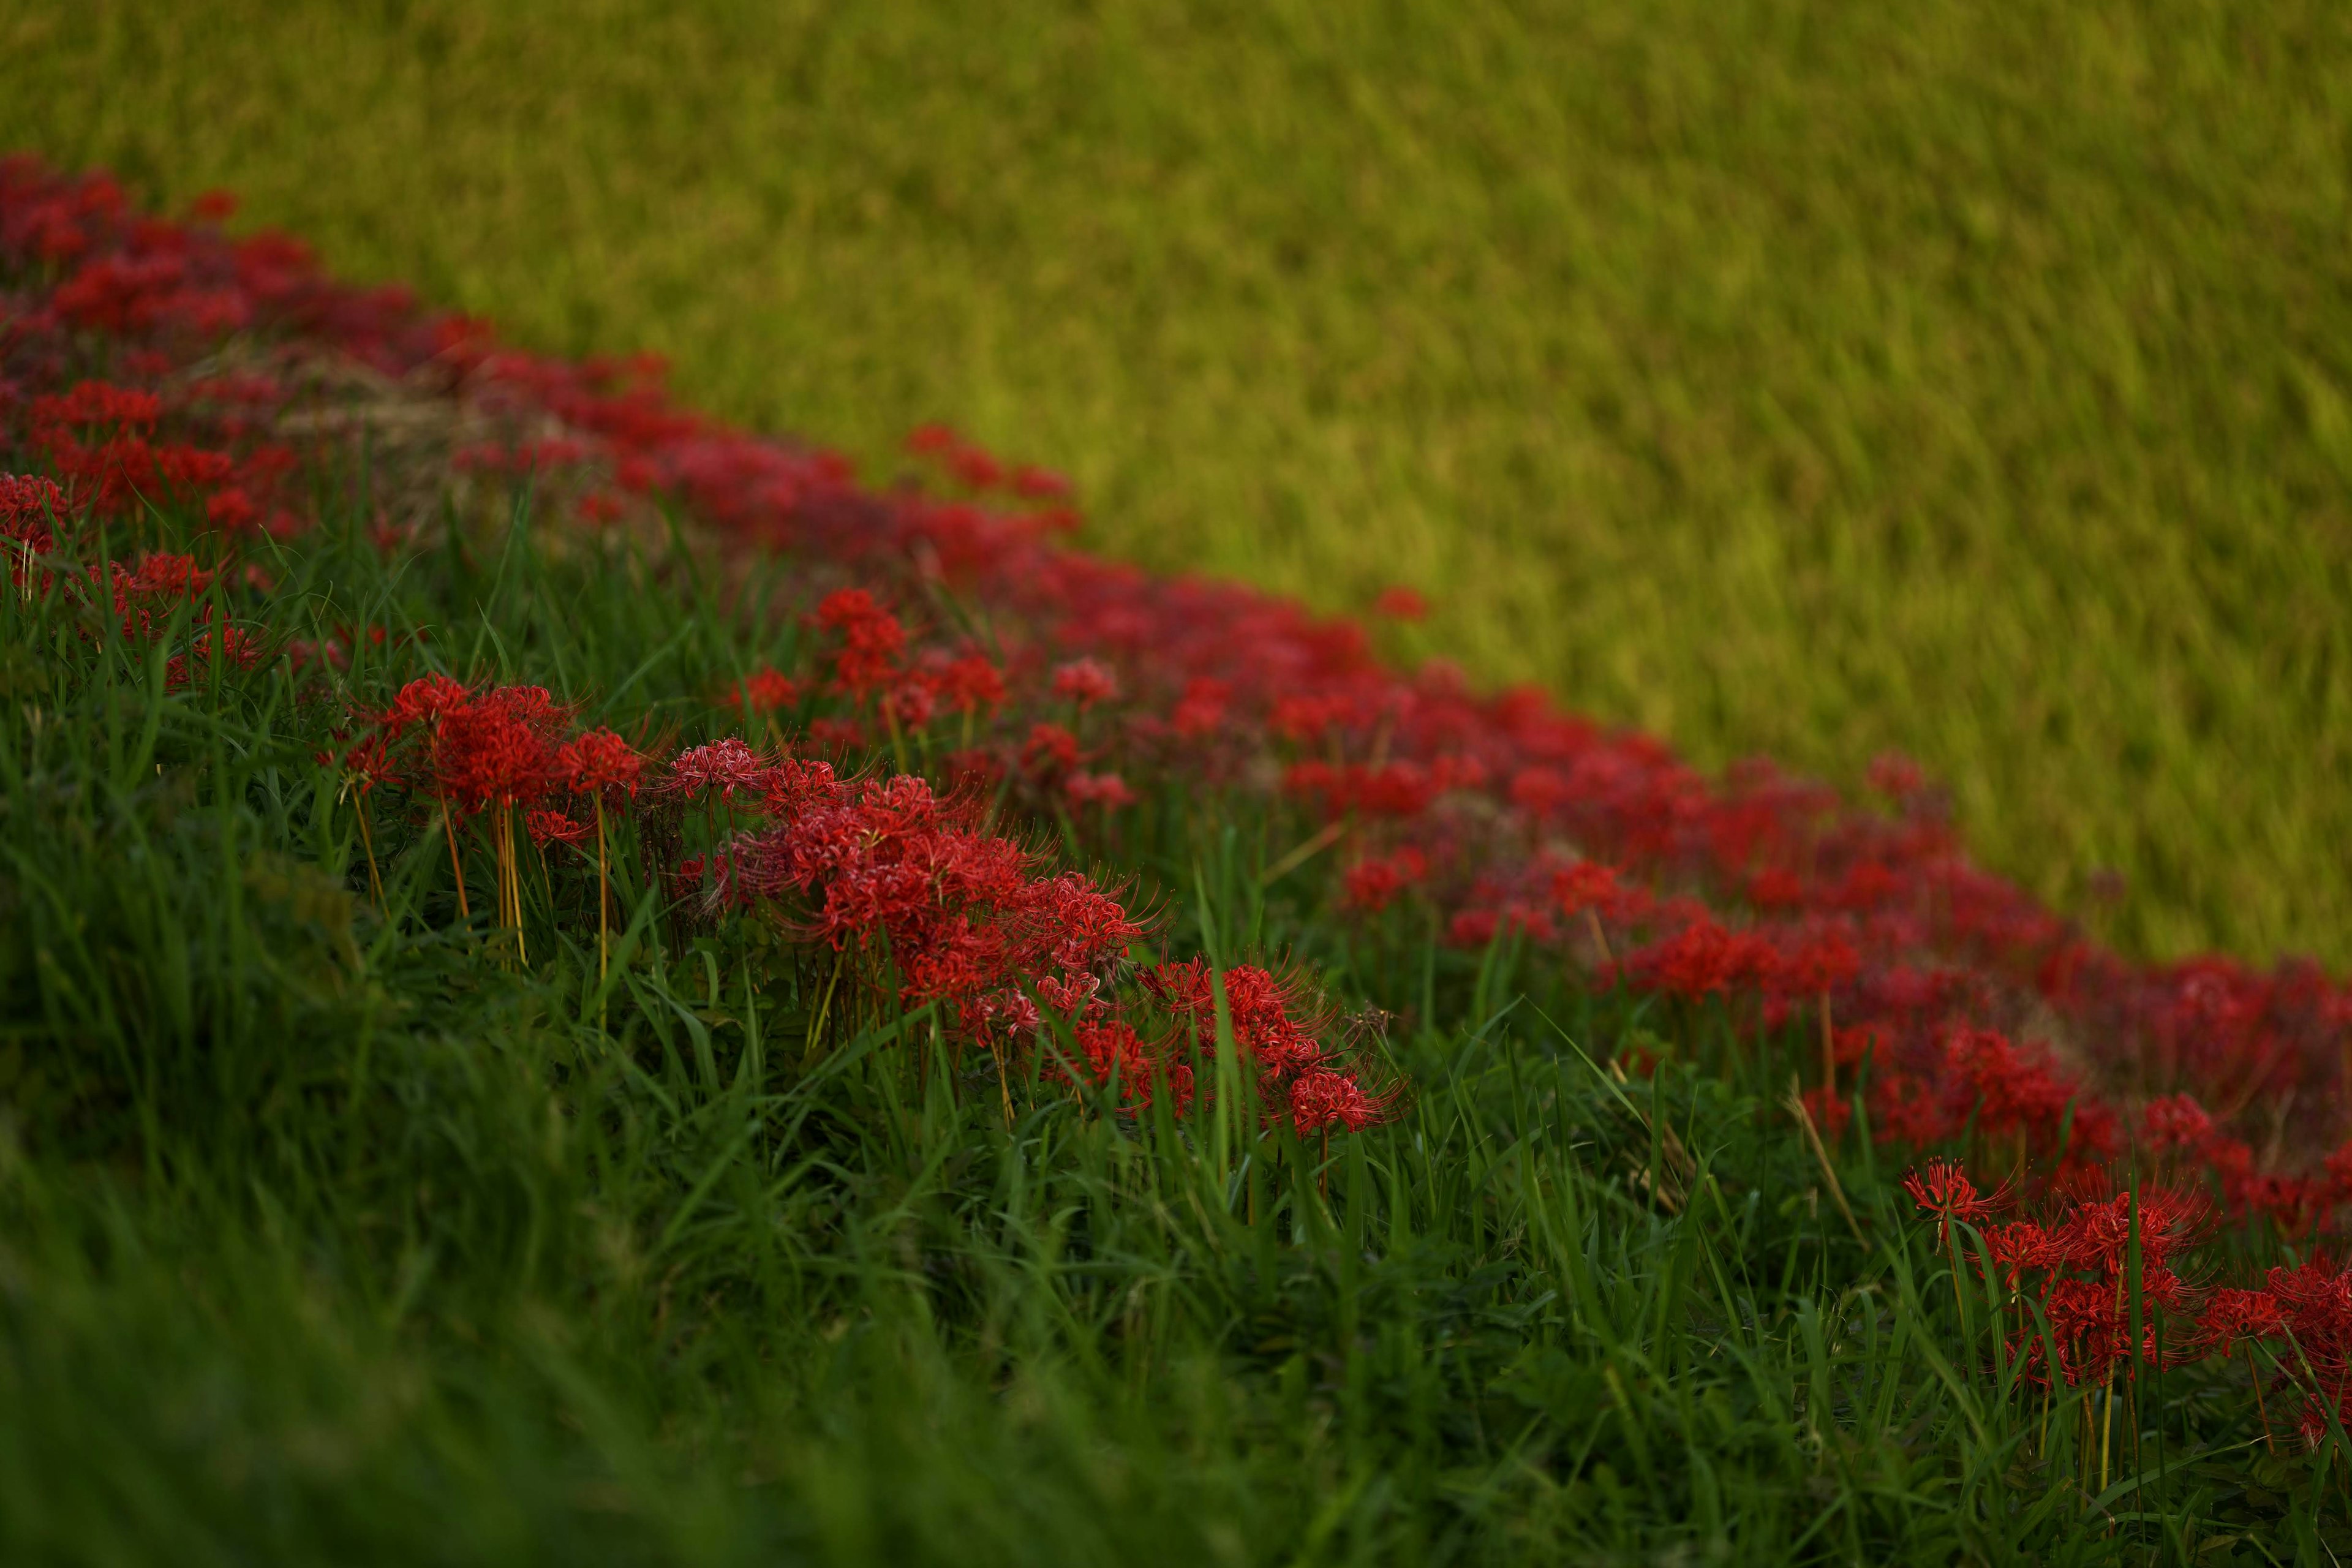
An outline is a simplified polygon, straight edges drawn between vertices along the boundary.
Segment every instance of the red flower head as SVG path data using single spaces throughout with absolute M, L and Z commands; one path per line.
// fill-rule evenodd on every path
M 439 713 L 432 758 L 436 789 L 455 807 L 469 811 L 532 802 L 557 785 L 557 748 L 552 737 L 563 724 L 563 714 L 542 687 L 497 688 Z
M 1363 860 L 1349 868 L 1344 875 L 1342 901 L 1345 905 L 1375 913 L 1388 907 L 1405 888 L 1420 883 L 1427 875 L 1427 858 L 1417 848 L 1408 846 L 1388 857 Z
M 572 819 L 562 813 L 549 810 L 533 809 L 525 814 L 526 827 L 534 844 L 543 847 L 551 843 L 571 846 L 579 845 L 590 832 L 590 826 Z
M 1188 681 L 1184 693 L 1171 711 L 1170 723 L 1179 735 L 1188 739 L 1199 739 L 1214 733 L 1223 725 L 1231 694 L 1227 682 L 1207 678 L 1196 678 Z
M 1111 810 L 1133 804 L 1137 797 L 1118 773 L 1094 773 L 1081 771 L 1072 773 L 1064 783 L 1065 793 L 1074 805 L 1100 805 Z
M 363 796 L 380 784 L 398 782 L 399 773 L 385 736 L 379 732 L 363 737 L 346 751 L 341 760 L 346 773 L 357 784 L 360 795 Z
M 53 481 L 40 477 L 0 474 L 0 537 L 17 547 L 5 552 L 20 563 L 24 557 L 47 552 L 53 546 L 52 525 L 66 520 L 68 514 L 67 498 Z
M 747 714 L 768 713 L 790 706 L 799 700 L 799 689 L 794 682 L 772 668 L 763 668 L 746 677 L 725 695 L 724 703 Z
M 2028 1219 L 1990 1228 L 1985 1235 L 1995 1263 L 2002 1268 L 2007 1285 L 2015 1289 L 2025 1273 L 2044 1271 L 2063 1265 L 2063 1253 L 2043 1226 Z
M 395 695 L 393 702 L 376 720 L 388 736 L 395 738 L 415 727 L 436 729 L 444 717 L 467 704 L 472 698 L 470 688 L 436 672 L 408 682 Z
M 1116 698 L 1118 689 L 1116 677 L 1108 668 L 1092 658 L 1082 658 L 1057 667 L 1053 672 L 1052 688 L 1055 696 L 1076 701 L 1082 708 Z
M 1066 499 L 1071 495 L 1073 488 L 1068 479 L 1061 474 L 1033 465 L 1024 465 L 1014 470 L 1011 486 L 1017 494 L 1033 500 L 1056 500 Z
M 885 693 L 881 700 L 882 710 L 902 729 L 919 731 L 929 725 L 937 709 L 937 695 L 932 686 L 919 675 L 900 681 Z
M 2001 1194 L 1981 1195 L 1960 1164 L 1939 1156 L 1927 1159 L 1923 1173 L 1916 1169 L 1903 1177 L 1903 1185 L 1921 1210 L 1939 1216 L 1939 1236 L 1955 1221 L 1979 1221 L 1991 1214 Z
M 2202 1150 L 2215 1130 L 2211 1117 L 2193 1097 L 2184 1093 L 2151 1100 L 2143 1110 L 2144 1137 L 2149 1148 L 2159 1152 L 2180 1151 L 2192 1155 Z
M 2279 1300 L 2268 1290 L 2218 1287 L 2210 1291 L 2205 1310 L 2199 1322 L 2200 1342 L 2212 1352 L 2226 1357 L 2242 1342 L 2278 1337 L 2285 1332 L 2286 1318 Z
M 814 617 L 818 624 L 839 634 L 843 643 L 835 657 L 835 679 L 841 690 L 859 695 L 888 682 L 898 672 L 899 657 L 906 647 L 907 636 L 902 623 L 877 604 L 871 593 L 860 587 L 836 591 L 820 603 Z
M 1078 762 L 1078 746 L 1075 736 L 1059 725 L 1042 721 L 1033 724 L 1024 752 L 1024 760 L 1032 772 L 1046 774 L 1074 769 Z
M 768 766 L 766 759 L 740 739 L 731 737 L 682 752 L 672 761 L 666 787 L 682 794 L 698 794 L 717 788 L 724 800 L 731 802 L 739 790 L 755 794 L 761 792 Z
M 1564 916 L 1573 916 L 1590 909 L 1612 917 L 1617 911 L 1622 893 L 1614 869 L 1593 860 L 1580 860 L 1554 873 L 1551 881 L 1552 892 Z
M 564 787 L 571 793 L 593 795 L 618 790 L 634 795 L 642 776 L 646 759 L 611 730 L 600 728 L 582 734 L 558 750 L 556 765 Z
M 1421 621 L 1427 616 L 1429 606 L 1423 595 L 1409 586 L 1392 585 L 1381 591 L 1373 602 L 1374 613 L 1389 618 L 1404 621 Z
M 984 656 L 973 654 L 940 662 L 933 668 L 927 658 L 926 672 L 931 687 L 938 699 L 961 712 L 992 711 L 1003 705 L 1005 690 L 1002 671 Z
M 1115 1074 L 1120 1084 L 1120 1097 L 1125 1103 L 1139 1107 L 1148 1106 L 1151 1096 L 1152 1064 L 1135 1029 L 1122 1021 L 1078 1023 L 1072 1033 L 1080 1058 L 1074 1064 L 1083 1079 L 1097 1089 L 1107 1087 Z M 1051 1069 L 1055 1077 L 1065 1076 L 1059 1068 Z
M 1871 787 L 1881 794 L 1898 800 L 1917 792 L 1923 785 L 1924 774 L 1918 763 L 1896 752 L 1882 752 L 1873 759 L 1867 770 L 1867 777 Z
M 1381 1122 L 1391 1105 L 1391 1096 L 1368 1094 L 1355 1076 L 1318 1067 L 1302 1072 L 1291 1084 L 1286 1102 L 1290 1120 L 1300 1136 L 1337 1128 L 1358 1132 Z

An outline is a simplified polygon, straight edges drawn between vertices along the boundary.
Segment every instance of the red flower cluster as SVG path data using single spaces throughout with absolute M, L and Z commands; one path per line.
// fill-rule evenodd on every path
M 2284 1149 L 2310 1154 L 2334 1142 L 2352 1037 L 2352 994 L 2307 963 L 2262 972 L 2221 959 L 2142 966 L 2104 952 L 2021 890 L 1969 863 L 1916 765 L 1891 756 L 1873 763 L 1868 805 L 1758 763 L 1706 778 L 1651 736 L 1606 731 L 1525 689 L 1482 697 L 1439 664 L 1402 676 L 1380 664 L 1363 630 L 1237 587 L 1149 574 L 1072 551 L 1052 537 L 1066 515 L 996 509 L 992 497 L 1058 502 L 1064 480 L 1008 466 L 942 427 L 919 432 L 910 446 L 961 489 L 955 498 L 861 489 L 840 457 L 746 435 L 672 405 L 649 362 L 562 362 L 503 349 L 479 323 L 424 311 L 397 291 L 339 287 L 293 241 L 138 217 L 109 179 L 62 177 L 20 159 L 0 165 L 0 271 L 15 310 L 0 339 L 0 376 L 28 394 L 0 412 L 25 448 L 42 452 L 73 506 L 116 506 L 135 491 L 218 502 L 224 530 L 268 514 L 278 457 L 264 454 L 271 402 L 217 376 L 166 381 L 228 331 L 297 338 L 411 380 L 430 377 L 515 428 L 497 469 L 564 463 L 602 477 L 609 496 L 666 495 L 743 547 L 786 549 L 914 601 L 943 582 L 1007 638 L 1001 666 L 966 648 L 910 655 L 908 629 L 871 589 L 851 589 L 819 606 L 835 689 L 871 715 L 822 714 L 810 731 L 846 745 L 865 732 L 909 746 L 951 708 L 967 721 L 953 773 L 1011 780 L 1037 802 L 1118 805 L 1132 779 L 1166 773 L 1238 786 L 1273 776 L 1334 824 L 1427 864 L 1413 886 L 1459 942 L 1513 932 L 1670 995 L 1760 993 L 1768 1026 L 1810 1003 L 1823 1021 L 1874 1029 L 1885 1106 L 1878 1124 L 1932 1140 L 1950 1135 L 1952 1107 L 1981 1101 L 2031 1156 L 2093 1152 L 2122 1118 L 2096 1081 L 2197 1096 L 2224 1126 L 2258 1125 Z M 2015 1035 L 2032 1016 L 2053 1016 L 2085 1054 L 2086 1081 L 1948 1044 L 1958 1031 Z M 2211 1143 L 2233 1203 L 2284 1214 L 2333 1190 L 2288 1184 Z M 111 391 L 81 388 L 94 343 L 115 355 Z M 1076 704 L 1085 712 L 1078 732 L 1029 729 Z M 975 719 L 1011 707 L 1006 732 L 982 738 Z M 1554 879 L 1575 866 L 1607 867 L 1571 886 Z M 29 522 L 10 533 L 28 562 Z
M 1387 1118 L 1395 1104 L 1395 1091 L 1368 1091 L 1359 1072 L 1327 1049 L 1317 1037 L 1326 1031 L 1315 1021 L 1296 1016 L 1301 995 L 1264 968 L 1238 964 L 1223 972 L 1225 1025 L 1241 1064 L 1254 1075 L 1258 1100 L 1270 1121 L 1287 1121 L 1302 1136 L 1336 1128 L 1360 1131 Z M 1143 985 L 1181 1026 L 1181 1042 L 1203 1061 L 1213 1061 L 1220 1047 L 1216 976 L 1206 963 L 1198 960 L 1160 964 L 1140 975 Z
M 2173 1366 L 2205 1357 L 2245 1356 L 2268 1431 L 2266 1387 L 2296 1398 L 2295 1429 L 2314 1447 L 2327 1435 L 2329 1417 L 2352 1423 L 2352 1273 L 2323 1258 L 2270 1270 L 2262 1287 L 2191 1289 L 2177 1266 L 2211 1230 L 2210 1202 L 2196 1190 L 2157 1185 L 2113 1193 L 2099 1172 L 2079 1175 L 2044 1214 L 1993 1223 L 1993 1215 L 2009 1205 L 2005 1194 L 1980 1194 L 1962 1167 L 1932 1159 L 1903 1180 L 1919 1209 L 1938 1218 L 1938 1242 L 1962 1259 L 1953 1229 L 1959 1221 L 1977 1226 L 1984 1244 L 1976 1260 L 2006 1293 L 2005 1352 L 2027 1384 L 2045 1387 L 2053 1378 L 2050 1349 L 2055 1346 L 2057 1376 L 2069 1385 L 2105 1385 L 2134 1365 Z

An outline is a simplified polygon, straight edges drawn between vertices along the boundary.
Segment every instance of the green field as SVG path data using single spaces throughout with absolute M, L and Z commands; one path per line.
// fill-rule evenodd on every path
M 1662 4 L 1131 6 L 705 5 L 215 3 L 12 6 L 0 143 L 115 169 L 165 199 L 226 184 L 353 275 L 403 280 L 551 349 L 667 351 L 689 396 L 878 459 L 908 425 L 935 417 L 1077 476 L 1102 546 L 1160 565 L 1201 565 L 1348 606 L 1390 580 L 1423 586 L 1437 611 L 1409 645 L 1661 731 L 1710 763 L 1760 750 L 1843 779 L 1891 746 L 1944 773 L 1982 854 L 2142 952 L 2304 950 L 2352 960 L 2352 251 L 2346 247 L 2352 10 L 2330 0 L 1905 5 Z M 2119 904 L 2089 902 L 2097 868 L 2127 877 Z

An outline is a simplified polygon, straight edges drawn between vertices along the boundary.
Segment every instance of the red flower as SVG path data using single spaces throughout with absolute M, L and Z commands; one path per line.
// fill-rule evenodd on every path
M 2208 1294 L 2206 1309 L 2198 1324 L 2201 1342 L 2212 1353 L 2227 1356 L 2242 1342 L 2279 1337 L 2285 1331 L 2286 1317 L 2281 1303 L 2269 1290 L 2216 1287 Z
M 1424 619 L 1429 608 L 1426 599 L 1418 592 L 1408 586 L 1393 585 L 1381 590 L 1372 604 L 1376 614 L 1397 620 L 1418 621 Z
M 725 695 L 724 703 L 748 714 L 771 712 L 792 705 L 799 700 L 800 691 L 794 682 L 772 668 L 762 668 L 746 677 Z
M 1034 773 L 1049 773 L 1076 768 L 1078 758 L 1078 746 L 1075 736 L 1058 725 L 1043 721 L 1033 724 L 1024 752 L 1024 762 Z
M 620 789 L 634 796 L 646 760 L 616 733 L 602 728 L 580 734 L 559 749 L 555 762 L 557 773 L 564 788 L 570 793 L 592 795 Z
M 2161 1152 L 2178 1150 L 2193 1155 L 2203 1149 L 2215 1130 L 2212 1119 L 2192 1096 L 2183 1093 L 2151 1100 L 2143 1110 L 2144 1138 L 2151 1150 Z
M 1421 850 L 1408 846 L 1385 858 L 1367 859 L 1349 868 L 1343 879 L 1343 904 L 1373 912 L 1386 909 L 1405 888 L 1420 883 L 1427 874 L 1427 859 Z
M 565 717 L 543 688 L 534 687 L 496 688 L 439 713 L 431 765 L 438 793 L 457 809 L 474 812 L 493 805 L 510 805 L 532 802 L 558 784 L 556 734 Z
M 871 593 L 862 587 L 839 590 L 822 600 L 814 616 L 818 624 L 839 634 L 843 643 L 835 657 L 835 682 L 845 693 L 861 694 L 887 682 L 895 674 L 908 637 L 900 621 L 878 605 Z
M 1923 1173 L 1916 1169 L 1906 1174 L 1901 1183 L 1922 1211 L 1938 1215 L 1939 1238 L 1948 1234 L 1949 1226 L 1956 1221 L 1976 1222 L 1991 1214 L 2001 1194 L 1981 1195 L 1959 1163 L 1938 1157 L 1928 1158 Z
M 665 787 L 681 794 L 699 794 L 717 788 L 725 801 L 732 802 L 738 792 L 759 793 L 762 789 L 768 767 L 767 760 L 740 739 L 730 737 L 682 752 L 671 762 Z
M 561 812 L 533 808 L 525 814 L 526 827 L 533 842 L 542 847 L 550 843 L 575 846 L 583 842 L 591 831 L 591 826 L 572 819 Z
M 1024 465 L 1014 470 L 1011 486 L 1016 493 L 1029 500 L 1062 500 L 1073 493 L 1071 482 L 1061 474 L 1032 465 Z
M 1137 797 L 1118 773 L 1092 773 L 1081 771 L 1072 773 L 1064 783 L 1065 793 L 1074 805 L 1100 805 L 1111 810 L 1134 804 Z
M 931 687 L 939 699 L 961 712 L 971 713 L 983 710 L 993 711 L 1003 704 L 1006 692 L 1001 670 L 984 656 L 974 654 L 942 662 L 926 672 Z
M 1589 909 L 1614 917 L 1623 894 L 1613 868 L 1596 861 L 1580 860 L 1554 873 L 1550 887 L 1563 916 L 1573 916 Z
M 1391 1103 L 1389 1097 L 1368 1094 L 1354 1075 L 1315 1067 L 1301 1073 L 1291 1084 L 1287 1099 L 1287 1111 L 1297 1131 L 1303 1136 L 1337 1127 L 1351 1131 L 1360 1131 L 1382 1121 Z
M 1188 681 L 1183 694 L 1171 713 L 1170 723 L 1180 737 L 1197 739 L 1214 733 L 1223 723 L 1231 689 L 1226 682 L 1208 678 L 1196 678 Z
M 1117 679 L 1108 668 L 1091 658 L 1083 658 L 1057 667 L 1053 672 L 1052 689 L 1057 697 L 1075 700 L 1083 708 L 1114 699 L 1118 693 Z

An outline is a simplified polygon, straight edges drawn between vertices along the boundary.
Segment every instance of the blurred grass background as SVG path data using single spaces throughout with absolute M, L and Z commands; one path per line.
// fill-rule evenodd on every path
M 1806 0 L 1004 5 L 215 0 L 22 5 L 0 10 L 0 144 L 113 169 L 167 203 L 225 185 L 353 276 L 403 280 L 554 351 L 666 351 L 688 397 L 883 462 L 909 426 L 936 417 L 1079 479 L 1098 545 L 1157 565 L 1208 568 L 1348 608 L 1389 581 L 1422 586 L 1436 609 L 1399 651 L 1454 657 L 1485 679 L 1538 679 L 1584 709 L 1656 729 L 1709 763 L 1759 751 L 1844 781 L 1889 746 L 1941 773 L 1980 853 L 2136 951 L 2352 953 L 2352 9 L 2330 0 L 2051 0 L 1867 7 Z

